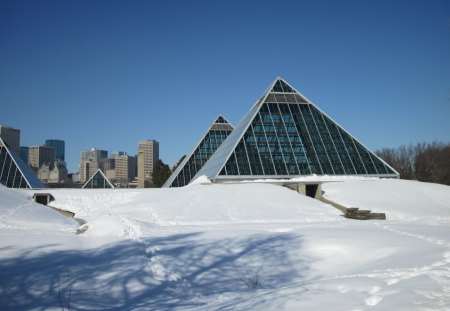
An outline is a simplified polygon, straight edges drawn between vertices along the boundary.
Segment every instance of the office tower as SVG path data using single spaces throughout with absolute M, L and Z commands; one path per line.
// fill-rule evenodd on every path
M 114 170 L 115 168 L 115 158 L 103 158 L 98 161 L 99 163 L 99 167 L 102 171 L 102 172 L 106 173 L 106 171 L 110 170 Z
M 112 151 L 110 155 L 110 158 L 116 158 L 117 156 L 126 155 L 127 153 L 123 151 Z
M 108 151 L 104 150 L 100 150 L 95 148 L 93 148 L 87 151 L 82 151 L 81 154 L 81 162 L 85 161 L 90 160 L 94 161 L 99 162 L 100 159 L 108 158 Z
M 58 162 L 59 161 L 65 162 L 65 142 L 62 140 L 52 139 L 48 139 L 44 142 L 46 146 L 55 148 L 55 158 Z
M 153 169 L 154 165 L 159 158 L 159 143 L 154 140 L 145 140 L 140 142 L 139 141 L 138 150 L 138 187 L 140 188 L 149 187 L 152 182 L 152 177 Z
M 188 156 L 185 157 L 165 183 L 163 187 L 181 187 L 187 185 L 207 161 L 233 130 L 233 126 L 222 116 L 218 116 L 213 124 L 208 129 L 201 139 Z
M 56 161 L 56 162 L 53 168 L 49 173 L 49 178 L 48 183 L 51 184 L 62 184 L 67 183 L 68 179 L 68 171 L 66 167 L 66 165 L 61 162 Z
M 16 152 L 8 147 L 3 141 L 0 136 L 0 181 L 4 186 L 12 188 L 44 188 L 44 186 L 39 180 L 31 169 L 27 166 Z
M 16 154 L 20 154 L 20 130 L 4 125 L 0 125 L 0 136 L 2 139 L 4 144 L 8 146 L 13 150 L 14 150 Z
M 108 157 L 108 152 L 104 150 L 100 150 L 93 148 L 90 150 L 81 152 L 81 159 L 79 168 L 80 178 L 80 182 L 86 182 L 100 167 L 100 163 L 101 159 L 104 159 Z
M 136 159 L 134 156 L 124 155 L 118 155 L 120 156 L 116 156 L 115 161 L 116 164 L 115 169 L 115 178 L 118 182 L 123 183 L 127 183 L 131 181 L 136 177 L 135 173 L 136 169 Z
M 388 177 L 398 178 L 399 174 L 391 167 L 372 152 L 346 131 L 308 99 L 280 78 L 276 78 L 263 95 L 248 112 L 234 130 L 195 176 L 206 175 L 209 179 L 217 182 L 231 180 L 268 179 L 266 178 L 281 179 L 292 178 L 297 176 L 320 175 L 354 175 Z
M 47 164 L 52 168 L 55 161 L 55 148 L 46 146 L 33 146 L 29 147 L 29 153 L 28 165 L 33 168 L 38 169 L 43 163 Z

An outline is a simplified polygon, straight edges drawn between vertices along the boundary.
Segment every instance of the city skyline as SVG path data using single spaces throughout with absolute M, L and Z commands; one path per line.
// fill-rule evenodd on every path
M 450 125 L 447 119 L 450 114 L 450 6 L 449 1 L 385 1 L 371 2 L 351 1 L 333 2 L 280 1 L 276 3 L 265 1 L 190 2 L 172 1 L 162 3 L 113 1 L 72 2 L 50 1 L 6 1 L 0 2 L 0 104 L 2 108 L 0 124 L 21 129 L 21 146 L 41 145 L 48 137 L 66 141 L 66 161 L 70 172 L 76 172 L 81 151 L 96 148 L 110 151 L 121 150 L 136 156 L 139 141 L 151 138 L 160 142 L 160 159 L 172 166 L 195 145 L 213 118 L 224 114 L 232 124 L 238 124 L 240 119 L 264 91 L 264 87 L 278 75 L 289 81 L 347 130 L 373 150 L 424 141 L 449 141 Z

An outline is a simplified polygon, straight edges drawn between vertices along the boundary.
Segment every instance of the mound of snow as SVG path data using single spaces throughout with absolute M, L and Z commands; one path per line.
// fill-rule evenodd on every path
M 52 204 L 56 207 L 74 212 L 76 217 L 85 219 L 90 225 L 89 234 L 95 234 L 95 228 L 99 228 L 97 234 L 110 235 L 114 230 L 121 235 L 125 232 L 134 232 L 136 227 L 130 226 L 130 222 L 143 222 L 149 225 L 167 226 L 182 225 L 203 225 L 249 223 L 284 223 L 288 222 L 301 223 L 322 222 L 340 220 L 340 211 L 311 198 L 306 197 L 286 188 L 267 184 L 195 184 L 188 187 L 155 189 L 117 189 L 113 191 L 109 189 L 82 190 L 76 189 L 58 189 L 52 190 L 55 200 Z
M 356 181 L 350 180 L 343 182 L 327 183 L 322 185 L 322 189 L 325 193 L 325 197 L 348 207 L 358 207 L 362 209 L 367 209 L 377 212 L 385 212 L 389 220 L 414 221 L 428 223 L 437 223 L 450 224 L 450 187 L 444 185 L 396 179 L 372 179 L 374 180 Z
M 203 176 L 200 176 L 191 182 L 188 186 L 200 184 L 211 184 L 211 182 L 207 177 L 206 175 L 201 175 Z
M 8 299 L 0 299 L 0 310 L 55 309 L 61 302 L 58 297 L 67 297 L 71 274 L 76 281 L 72 294 L 74 308 L 86 310 L 301 310 L 346 310 L 447 310 L 450 303 L 450 227 L 447 223 L 450 187 L 397 180 L 381 180 L 363 181 L 348 180 L 323 184 L 326 197 L 340 203 L 387 213 L 386 221 L 360 221 L 342 218 L 338 210 L 285 188 L 268 184 L 195 184 L 188 187 L 169 189 L 124 189 L 110 190 L 49 189 L 55 198 L 54 206 L 76 212 L 76 216 L 87 220 L 89 229 L 81 235 L 54 234 L 53 228 L 27 235 L 0 227 L 0 293 Z M 31 202 L 30 192 L 0 188 L 0 213 L 12 219 L 27 217 L 22 226 L 32 224 L 50 210 Z M 254 290 L 249 288 L 249 281 L 256 279 L 261 286 Z M 53 220 L 48 214 L 45 220 Z
M 16 189 L 10 189 L 0 184 L 0 195 L 1 199 L 0 208 L 0 227 L 5 228 L 23 230 L 31 230 L 42 229 L 47 230 L 52 228 L 59 230 L 61 229 L 74 231 L 77 226 L 76 222 L 73 220 L 63 216 L 57 212 L 40 204 L 33 202 L 30 193 L 24 190 Z

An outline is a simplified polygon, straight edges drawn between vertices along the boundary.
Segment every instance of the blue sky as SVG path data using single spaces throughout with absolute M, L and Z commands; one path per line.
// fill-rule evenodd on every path
M 0 123 L 21 129 L 21 145 L 38 145 L 50 138 L 66 140 L 66 159 L 70 171 L 77 170 L 81 151 L 94 147 L 111 151 L 125 151 L 134 156 L 139 140 L 156 138 L 160 143 L 160 156 L 165 163 L 174 164 L 183 154 L 188 153 L 217 115 L 222 114 L 235 126 L 275 77 L 281 76 L 371 149 L 435 140 L 450 141 L 450 0 L 341 1 L 138 1 L 95 0 L 91 1 L 38 1 L 0 0 Z

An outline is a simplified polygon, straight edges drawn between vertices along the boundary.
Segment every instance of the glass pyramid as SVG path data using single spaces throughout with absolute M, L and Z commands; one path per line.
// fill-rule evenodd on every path
M 20 157 L 13 149 L 8 147 L 6 143 L 0 138 L 0 181 L 4 186 L 12 188 L 45 188 L 42 182 L 38 179 L 34 173 L 23 161 Z
M 114 187 L 108 179 L 99 168 L 85 184 L 82 188 L 85 189 L 95 189 L 110 188 L 114 189 Z
M 180 164 L 165 183 L 163 187 L 181 187 L 187 185 L 207 161 L 233 130 L 233 126 L 222 116 L 218 116 L 214 122 L 209 128 L 203 137 L 193 150 Z
M 398 173 L 391 167 L 364 146 L 334 121 L 281 78 L 277 78 L 246 115 L 233 132 L 197 174 L 199 176 L 204 175 L 213 180 L 229 180 L 271 178 L 291 178 L 296 176 L 313 175 L 357 175 L 387 177 L 399 177 Z

